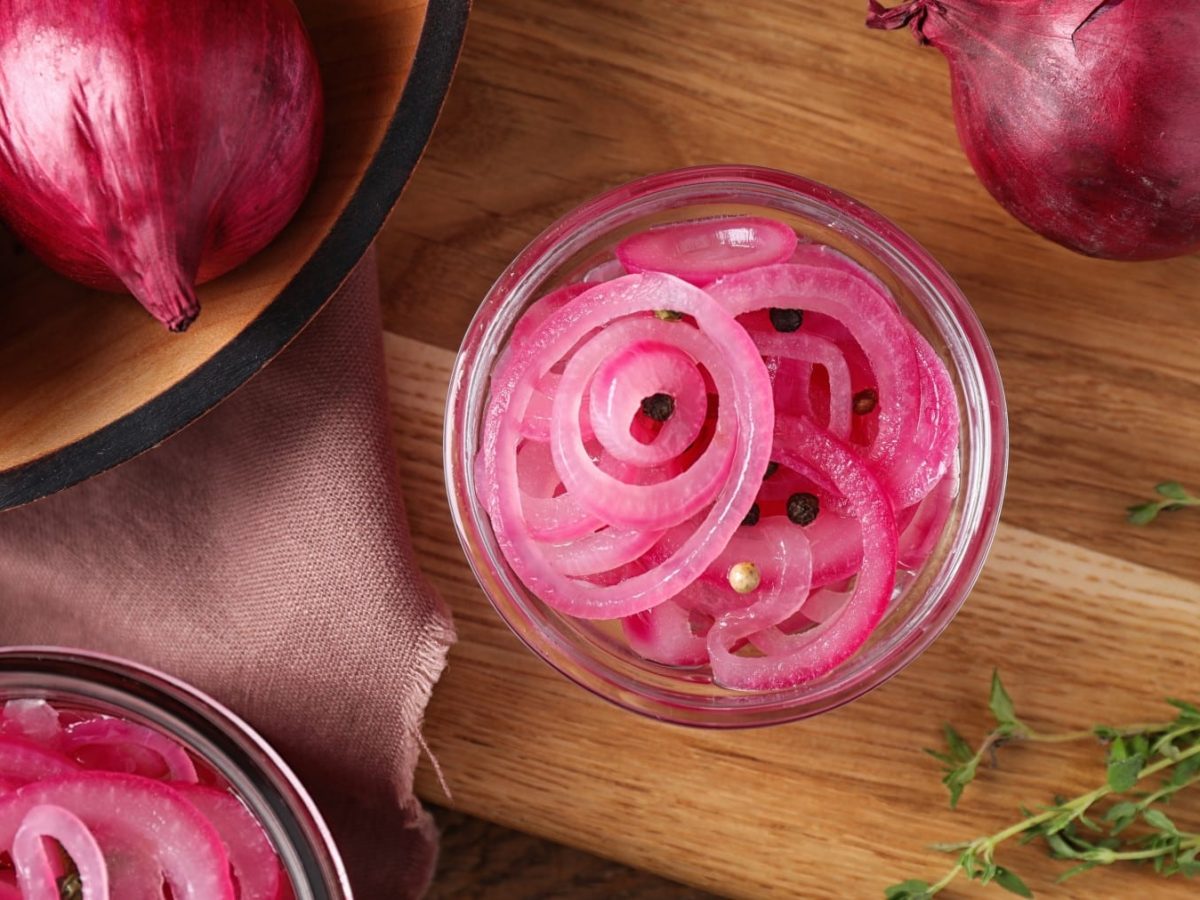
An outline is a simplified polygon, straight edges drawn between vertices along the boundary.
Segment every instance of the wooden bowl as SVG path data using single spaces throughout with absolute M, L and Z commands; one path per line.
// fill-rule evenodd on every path
M 152 447 L 215 405 L 265 364 L 314 316 L 365 252 L 403 188 L 427 142 L 456 63 L 470 0 L 297 0 L 319 57 L 326 98 L 326 136 L 320 170 L 311 193 L 294 220 L 268 249 L 232 273 L 200 288 L 201 316 L 184 335 L 168 333 L 130 297 L 96 293 L 58 276 L 31 258 L 0 231 L 0 509 L 22 504 L 69 486 Z

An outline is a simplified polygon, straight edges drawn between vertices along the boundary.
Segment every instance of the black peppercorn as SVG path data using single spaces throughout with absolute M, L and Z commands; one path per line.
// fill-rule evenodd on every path
M 759 504 L 755 503 L 744 518 L 741 524 L 744 526 L 754 526 L 760 521 L 760 509 Z
M 864 415 L 868 414 L 874 410 L 878 401 L 878 395 L 876 390 L 872 388 L 868 388 L 854 394 L 853 399 L 853 412 L 857 415 Z
M 776 331 L 784 333 L 794 332 L 800 328 L 803 322 L 803 311 L 798 309 L 770 308 L 769 313 L 769 318 Z
M 789 496 L 787 503 L 787 516 L 790 521 L 798 525 L 805 526 L 810 525 L 818 516 L 820 509 L 819 499 L 816 495 L 806 492 L 800 492 Z
M 767 466 L 763 476 L 764 481 L 772 476 L 779 469 L 779 463 L 774 461 L 770 461 Z
M 657 393 L 646 397 L 641 402 L 641 411 L 647 416 L 657 422 L 664 422 L 672 416 L 675 408 L 674 398 L 668 394 L 662 393 Z

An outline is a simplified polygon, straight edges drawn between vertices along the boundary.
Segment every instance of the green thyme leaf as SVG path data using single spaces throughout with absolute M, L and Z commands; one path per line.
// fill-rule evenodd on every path
M 910 879 L 887 887 L 884 892 L 885 900 L 928 900 L 932 897 L 931 886 L 928 882 L 914 879 Z
M 1013 743 L 1061 743 L 1098 737 L 1105 745 L 1105 780 L 1098 787 L 1074 796 L 1055 796 L 1051 806 L 1019 806 L 1021 818 L 991 834 L 964 841 L 932 845 L 934 849 L 955 854 L 953 866 L 936 882 L 912 880 L 894 885 L 884 893 L 888 900 L 928 900 L 962 877 L 985 884 L 994 883 L 1019 896 L 1032 897 L 1032 890 L 1016 875 L 996 860 L 997 850 L 1007 842 L 1041 841 L 1052 857 L 1072 862 L 1059 878 L 1060 882 L 1096 868 L 1119 864 L 1148 864 L 1147 870 L 1166 876 L 1200 877 L 1200 834 L 1181 832 L 1162 806 L 1181 792 L 1200 784 L 1200 708 L 1190 702 L 1171 700 L 1177 714 L 1171 721 L 1120 727 L 1099 724 L 1084 730 L 1052 734 L 1033 730 L 1017 717 L 1013 700 L 1005 688 L 998 672 L 994 671 L 987 704 L 997 724 L 974 750 L 950 724 L 944 726 L 945 751 L 927 751 L 943 764 L 943 781 L 950 790 L 952 807 L 958 802 L 964 788 L 975 776 L 979 761 L 1002 745 Z M 1121 792 L 1129 795 L 1127 799 L 1112 798 Z M 1126 832 L 1137 822 L 1144 827 Z M 1095 895 L 1107 896 L 1102 886 Z
M 1112 791 L 1121 793 L 1131 790 L 1137 783 L 1145 759 L 1139 753 L 1110 760 L 1107 769 L 1107 784 Z
M 1178 481 L 1166 481 L 1155 485 L 1155 493 L 1166 499 L 1154 500 L 1126 507 L 1127 519 L 1131 524 L 1144 525 L 1155 520 L 1160 512 L 1171 512 L 1190 507 L 1200 506 L 1200 497 L 1191 495 Z
M 1060 884 L 1069 879 L 1095 868 L 1099 863 L 1092 861 L 1087 861 L 1064 871 L 1056 880 Z
M 1002 726 L 1008 726 L 1014 730 L 1022 726 L 1016 716 L 1013 702 L 1003 685 L 998 670 L 993 670 L 989 702 L 989 707 L 998 724 Z
M 1032 898 L 1034 895 L 1031 889 L 1011 870 L 1001 867 L 997 867 L 994 878 L 995 883 L 1009 892 L 1025 898 Z
M 1152 827 L 1176 837 L 1180 835 L 1175 823 L 1167 816 L 1167 814 L 1156 808 L 1151 808 L 1143 811 L 1142 816 L 1145 822 Z
M 1169 481 L 1160 483 L 1155 486 L 1155 491 L 1159 494 L 1165 497 L 1176 500 L 1189 500 L 1189 493 L 1178 481 Z
M 1127 521 L 1135 525 L 1145 525 L 1155 520 L 1161 508 L 1158 503 L 1146 503 L 1127 507 Z
M 970 761 L 974 756 L 974 751 L 950 723 L 944 723 L 943 728 L 943 734 L 951 757 L 957 762 L 961 763 Z

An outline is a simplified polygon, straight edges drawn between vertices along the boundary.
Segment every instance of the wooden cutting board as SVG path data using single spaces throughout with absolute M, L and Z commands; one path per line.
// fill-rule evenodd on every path
M 939 723 L 949 717 L 974 739 L 988 730 L 985 700 L 991 667 L 1003 669 L 1022 714 L 1051 730 L 1083 728 L 1095 721 L 1129 722 L 1171 716 L 1152 701 L 1200 685 L 1196 642 L 1200 584 L 1004 524 L 981 584 L 952 626 L 919 661 L 887 685 L 846 708 L 805 723 L 754 731 L 709 733 L 647 721 L 593 698 L 532 656 L 506 629 L 483 598 L 455 541 L 441 481 L 441 409 L 453 354 L 407 338 L 387 337 L 395 432 L 420 561 L 454 609 L 460 640 L 428 713 L 427 737 L 452 793 L 447 798 L 431 771 L 422 771 L 419 789 L 425 798 L 734 896 L 867 896 L 904 877 L 940 873 L 941 859 L 921 848 L 935 841 L 968 838 L 1010 818 L 1018 803 L 1048 802 L 1056 790 L 1086 790 L 1103 778 L 1098 747 L 1013 748 L 1003 753 L 1003 771 L 986 773 L 966 793 L 960 813 L 948 812 L 936 764 L 919 749 L 936 745 Z M 1030 850 L 1015 853 L 1020 871 L 1050 879 L 1053 868 Z M 1137 876 L 1106 880 L 1107 897 L 1137 890 Z M 1081 880 L 1066 896 L 1095 897 L 1094 887 Z M 1177 895 L 1157 884 L 1157 897 Z M 1178 897 L 1195 889 L 1178 884 Z
M 1142 530 L 1123 522 L 1123 509 L 1169 477 L 1200 487 L 1200 257 L 1137 265 L 1089 261 L 1038 238 L 1004 215 L 975 180 L 954 138 L 944 62 L 903 35 L 867 32 L 860 0 L 747 0 L 737 3 L 647 3 L 642 0 L 478 0 L 455 87 L 428 155 L 380 243 L 392 406 L 412 525 L 421 561 L 455 611 L 460 639 L 428 712 L 427 737 L 453 795 L 448 799 L 430 769 L 419 773 L 418 790 L 430 800 L 729 895 L 749 897 L 881 897 L 883 885 L 909 877 L 937 877 L 947 862 L 926 844 L 975 836 L 1010 820 L 1019 804 L 1047 803 L 1054 792 L 1087 789 L 1101 777 L 1097 747 L 1009 748 L 949 812 L 936 763 L 922 753 L 948 718 L 973 740 L 988 728 L 985 699 L 991 669 L 999 665 L 1020 710 L 1036 725 L 1059 729 L 1166 715 L 1162 695 L 1200 696 L 1200 513 L 1184 512 Z M 1007 387 L 1012 427 L 1012 462 L 1004 522 L 980 584 L 955 622 L 920 660 L 885 686 L 850 706 L 808 722 L 750 732 L 705 733 L 646 721 L 595 700 L 534 658 L 508 633 L 475 586 L 451 528 L 441 479 L 442 403 L 453 352 L 481 296 L 523 244 L 558 215 L 598 191 L 649 171 L 713 161 L 741 161 L 787 168 L 845 190 L 897 220 L 944 263 L 975 305 L 995 346 Z M 1031 846 L 1006 857 L 1042 897 L 1184 897 L 1196 886 L 1114 869 L 1054 887 L 1058 867 Z M 1191 799 L 1173 815 L 1200 828 L 1200 800 Z

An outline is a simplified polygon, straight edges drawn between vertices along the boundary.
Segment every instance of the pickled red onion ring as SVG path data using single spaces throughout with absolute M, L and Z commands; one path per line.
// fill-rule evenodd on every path
M 0 734 L 19 736 L 52 749 L 59 749 L 61 742 L 62 725 L 57 711 L 47 701 L 40 699 L 15 699 L 5 703 L 0 721 Z
M 537 389 L 531 396 L 529 405 L 521 424 L 521 434 L 528 439 L 539 442 L 548 442 L 550 438 L 551 421 L 553 406 L 553 396 L 561 377 L 556 374 L 550 374 L 541 379 Z M 591 439 L 594 433 L 590 422 L 589 411 L 586 407 L 581 412 L 581 430 L 585 439 Z
M 616 256 L 629 272 L 655 272 L 671 274 L 695 285 L 703 286 L 724 275 L 787 260 L 798 245 L 794 230 L 778 220 L 759 217 L 738 216 L 696 220 L 660 225 L 626 238 L 615 249 Z
M 810 242 L 801 242 L 795 249 L 788 262 L 804 265 L 830 268 L 855 277 L 890 301 L 895 306 L 897 305 L 891 292 L 880 278 L 846 254 L 829 245 Z
M 595 531 L 604 525 L 602 521 L 584 509 L 568 494 L 555 494 L 561 486 L 561 480 L 554 466 L 549 444 L 544 442 L 524 441 L 517 450 L 517 478 L 521 493 L 521 506 L 531 536 L 540 541 L 555 543 L 578 539 Z
M 707 394 L 703 378 L 692 359 L 676 345 L 643 339 L 626 345 L 601 363 L 590 383 L 587 406 L 594 435 L 601 445 L 617 459 L 640 466 L 660 465 L 680 455 L 698 436 L 707 414 Z M 657 394 L 664 394 L 672 399 L 674 410 L 652 442 L 644 444 L 633 436 L 630 426 L 638 414 L 643 400 Z M 670 338 L 679 334 L 679 326 L 668 326 Z
M 54 869 L 44 839 L 50 838 L 58 842 L 74 863 L 81 882 L 83 900 L 109 900 L 108 869 L 101 849 L 90 829 L 71 811 L 55 805 L 43 804 L 31 807 L 23 817 L 15 833 L 11 848 L 11 854 L 21 891 L 26 900 L 59 900 L 61 895 Z
M 55 751 L 21 738 L 0 736 L 0 776 L 25 783 L 71 774 L 80 769 L 74 761 Z
M 522 497 L 521 504 L 530 536 L 539 541 L 560 542 L 580 538 L 603 526 L 604 522 L 581 506 L 573 495 L 564 494 L 551 498 Z
M 158 732 L 129 721 L 107 717 L 99 717 L 74 723 L 66 728 L 63 735 L 65 748 L 70 753 L 77 756 L 87 748 L 99 746 L 109 749 L 119 758 L 124 748 L 149 750 L 163 761 L 166 778 L 171 781 L 194 783 L 198 780 L 195 765 L 183 747 Z M 113 765 L 113 760 L 106 758 L 104 768 L 110 771 L 128 771 L 132 774 L 147 774 L 138 771 L 136 764 L 119 768 Z
M 811 582 L 812 562 L 804 536 L 789 521 L 777 519 L 752 529 L 744 529 L 739 534 L 734 556 L 742 556 L 751 561 L 771 557 L 779 560 L 780 565 L 775 579 L 769 582 L 764 580 L 755 594 L 753 602 L 744 608 L 731 610 L 717 617 L 706 638 L 714 679 L 725 684 L 727 677 L 737 678 L 736 670 L 747 657 L 735 657 L 733 649 L 741 641 L 790 617 L 803 603 L 808 594 Z
M 609 527 L 602 530 L 591 533 L 569 543 L 547 546 L 545 550 L 546 557 L 562 575 L 579 577 L 597 574 L 615 569 L 639 559 L 657 543 L 663 532 L 627 528 Z
M 905 570 L 915 571 L 923 565 L 935 547 L 951 510 L 958 486 L 958 477 L 949 472 L 917 506 L 914 516 L 901 532 L 899 538 L 898 565 Z
M 956 456 L 958 447 L 959 415 L 956 395 L 946 367 L 926 340 L 910 324 L 909 331 L 919 364 L 921 390 L 917 426 L 913 435 L 911 448 L 892 472 L 886 473 L 885 479 L 895 498 L 897 509 L 909 506 L 922 500 L 944 476 Z
M 751 335 L 763 356 L 796 360 L 823 367 L 828 374 L 829 386 L 829 404 L 828 427 L 837 437 L 847 442 L 850 437 L 852 402 L 850 371 L 845 358 L 834 344 L 819 337 L 803 333 L 786 334 L 754 331 Z
M 647 609 L 680 592 L 716 557 L 749 509 L 767 463 L 774 420 L 769 380 L 760 355 L 744 330 L 709 295 L 669 275 L 649 273 L 622 277 L 590 288 L 550 317 L 529 341 L 513 348 L 503 381 L 493 380 L 492 401 L 484 420 L 477 474 L 488 487 L 481 493 L 503 554 L 522 581 L 545 602 L 561 612 L 585 618 L 618 618 Z M 728 391 L 721 396 L 718 414 L 731 419 L 721 438 L 733 446 L 725 477 L 697 530 L 670 556 L 650 569 L 613 584 L 595 584 L 564 576 L 554 568 L 529 530 L 516 486 L 516 452 L 519 439 L 519 425 L 535 383 L 587 334 L 624 317 L 666 309 L 692 316 L 696 326 L 681 322 L 670 325 L 699 332 L 722 351 L 709 374 L 726 380 Z M 663 497 L 665 503 L 687 498 Z M 586 351 L 586 342 L 571 359 Z M 602 505 L 593 512 L 608 513 Z M 688 471 L 702 464 L 703 456 Z
M 592 260 L 577 293 L 536 301 L 534 315 L 519 322 L 494 373 L 473 473 L 502 554 L 529 591 L 566 616 L 618 619 L 630 650 L 661 664 L 691 667 L 707 663 L 713 684 L 733 690 L 770 690 L 816 679 L 858 650 L 886 612 L 899 567 L 912 571 L 924 564 L 945 527 L 957 489 L 958 415 L 956 391 L 944 364 L 879 277 L 831 246 L 803 242 L 782 222 L 733 217 L 671 224 L 622 240 L 615 261 Z M 730 584 L 730 569 L 740 561 L 757 566 L 749 593 L 739 595 Z M 791 509 L 796 492 L 816 495 L 817 517 Z M 754 488 L 750 457 L 780 464 Z M 771 453 L 763 454 L 764 429 L 750 430 L 768 418 L 773 422 Z M 729 237 L 747 225 L 744 247 Z
M 693 613 L 673 600 L 667 600 L 652 608 L 621 619 L 623 632 L 631 648 L 643 658 L 667 665 L 684 667 L 697 666 L 708 662 L 707 628 L 701 633 L 695 631 Z
M 812 366 L 800 360 L 766 356 L 764 360 L 771 378 L 775 405 L 777 410 L 785 414 L 802 415 L 813 415 L 813 411 L 810 393 L 813 370 Z
M 175 789 L 215 827 L 226 849 L 238 889 L 238 900 L 278 900 L 284 879 L 280 862 L 263 828 L 241 801 L 228 792 L 200 785 L 176 785 Z
M 589 286 L 593 284 L 606 282 L 629 273 L 617 259 L 612 259 L 600 263 L 587 270 L 579 280 L 580 284 Z
M 162 782 L 138 776 L 96 772 L 38 781 L 0 798 L 0 850 L 12 853 L 16 834 L 25 816 L 35 807 L 47 804 L 62 807 L 77 816 L 93 833 L 100 833 L 124 847 L 140 848 L 159 865 L 176 900 L 235 900 L 236 894 L 230 875 L 228 856 L 214 827 L 178 793 Z
M 687 471 L 668 481 L 641 485 L 625 483 L 595 465 L 587 453 L 576 410 L 583 405 L 584 391 L 606 360 L 622 360 L 629 343 L 668 341 L 714 372 L 719 395 L 732 395 L 733 377 L 722 363 L 722 351 L 695 329 L 683 324 L 673 324 L 651 319 L 627 319 L 611 325 L 571 357 L 555 398 L 551 442 L 555 466 L 569 494 L 596 517 L 612 525 L 653 530 L 666 530 L 709 506 L 726 480 L 732 462 L 738 424 L 732 410 L 718 414 L 716 431 L 700 458 Z
M 831 588 L 819 588 L 812 591 L 796 613 L 773 628 L 765 630 L 753 636 L 752 641 L 763 653 L 782 652 L 783 646 L 780 641 L 783 636 L 792 635 L 814 625 L 824 622 L 845 605 L 851 594 L 851 590 L 838 590 Z
M 587 286 L 582 284 L 568 284 L 548 293 L 526 308 L 513 327 L 509 343 L 498 356 L 494 369 L 493 379 L 501 379 L 512 347 L 535 333 L 546 319 L 576 296 L 586 290 Z
M 709 285 L 708 292 L 735 317 L 766 308 L 798 308 L 828 315 L 845 327 L 869 359 L 878 384 L 878 432 L 875 440 L 867 449 L 867 459 L 878 469 L 887 470 L 894 465 L 900 453 L 909 446 L 917 419 L 920 375 L 915 349 L 903 322 L 891 301 L 861 278 L 832 268 L 783 263 L 726 276 Z
M 713 680 L 725 688 L 744 690 L 771 690 L 794 686 L 824 675 L 851 655 L 865 642 L 886 611 L 895 580 L 897 550 L 894 518 L 888 497 L 874 475 L 852 449 L 804 419 L 781 417 L 777 423 L 776 453 L 782 463 L 790 465 L 800 457 L 821 468 L 840 491 L 854 503 L 865 543 L 863 557 L 851 595 L 843 606 L 826 621 L 812 630 L 792 636 L 781 636 L 770 652 L 764 657 L 724 656 L 713 659 Z

